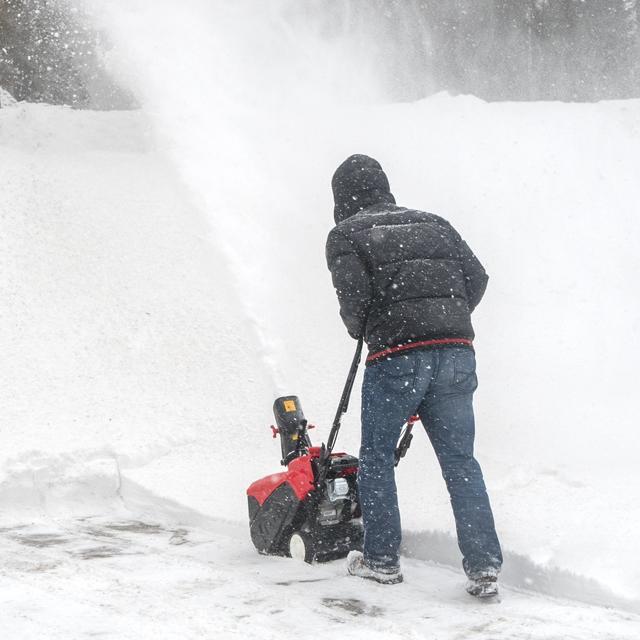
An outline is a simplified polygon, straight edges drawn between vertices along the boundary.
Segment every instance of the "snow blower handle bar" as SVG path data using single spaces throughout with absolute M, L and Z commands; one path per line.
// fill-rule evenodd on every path
M 324 481 L 328 470 L 329 460 L 340 428 L 342 416 L 347 412 L 350 398 L 361 357 L 363 345 L 363 338 L 359 337 L 356 349 L 349 372 L 326 445 L 322 445 L 320 457 L 319 482 Z

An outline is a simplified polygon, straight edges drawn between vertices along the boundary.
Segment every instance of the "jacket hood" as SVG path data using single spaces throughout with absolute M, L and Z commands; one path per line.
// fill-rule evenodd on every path
M 375 159 L 365 155 L 355 154 L 346 159 L 336 170 L 332 179 L 332 187 L 334 198 L 334 217 L 336 224 L 375 204 L 386 203 L 395 204 L 395 199 L 390 190 L 388 179 L 381 166 Z

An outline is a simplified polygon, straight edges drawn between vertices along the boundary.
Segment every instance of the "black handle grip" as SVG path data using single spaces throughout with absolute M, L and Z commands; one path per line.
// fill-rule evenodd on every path
M 337 438 L 341 423 L 341 419 L 348 409 L 349 402 L 357 372 L 360 363 L 363 345 L 363 339 L 361 336 L 358 341 L 356 349 L 336 413 L 328 439 L 327 444 L 322 446 L 320 459 L 319 480 L 323 481 L 328 470 L 328 462 Z

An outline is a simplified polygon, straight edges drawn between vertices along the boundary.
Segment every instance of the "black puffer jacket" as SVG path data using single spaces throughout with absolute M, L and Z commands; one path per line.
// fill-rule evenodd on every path
M 341 316 L 351 336 L 364 336 L 371 353 L 377 353 L 388 348 L 411 343 L 442 339 L 472 340 L 474 336 L 470 315 L 484 294 L 488 278 L 481 264 L 461 237 L 447 221 L 431 213 L 398 207 L 390 192 L 387 179 L 378 163 L 367 156 L 352 156 L 337 170 L 332 183 L 336 202 L 335 216 L 337 224 L 329 234 L 326 249 L 327 261 L 339 299 Z

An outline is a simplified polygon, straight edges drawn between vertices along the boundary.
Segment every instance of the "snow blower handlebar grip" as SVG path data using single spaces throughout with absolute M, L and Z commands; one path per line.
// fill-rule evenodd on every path
M 411 444 L 413 437 L 412 429 L 414 424 L 420 420 L 419 415 L 413 415 L 407 420 L 406 425 L 394 453 L 395 465 L 397 467 L 400 461 L 406 454 Z
M 319 484 L 323 482 L 326 477 L 328 469 L 328 464 L 340 427 L 342 415 L 346 413 L 360 361 L 363 347 L 363 339 L 361 336 L 358 341 L 356 349 L 338 407 L 329 436 L 326 446 L 323 443 L 320 457 Z

